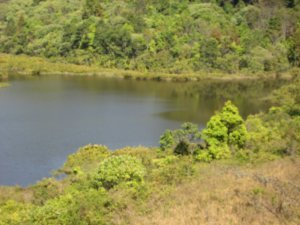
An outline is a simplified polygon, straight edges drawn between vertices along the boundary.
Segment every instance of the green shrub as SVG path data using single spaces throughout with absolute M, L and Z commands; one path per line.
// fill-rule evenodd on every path
M 77 152 L 68 156 L 68 158 L 64 165 L 59 171 L 68 174 L 78 174 L 79 171 L 83 170 L 84 172 L 89 171 L 89 169 L 93 167 L 97 164 L 104 159 L 109 156 L 110 152 L 106 146 L 100 145 L 90 145 L 92 144 L 79 148 Z
M 293 80 L 293 83 L 286 85 L 279 89 L 273 92 L 272 98 L 273 104 L 275 104 L 280 107 L 291 116 L 299 116 L 300 114 L 300 78 L 298 78 Z
M 156 157 L 157 149 L 153 149 L 142 146 L 139 146 L 135 147 L 126 147 L 117 150 L 112 153 L 113 156 L 127 155 L 140 159 L 144 166 L 147 167 L 151 167 L 152 161 L 152 159 Z
M 217 160 L 221 159 L 225 159 L 230 158 L 231 154 L 230 150 L 228 146 L 229 145 L 222 143 L 224 144 L 213 145 L 209 146 L 208 149 L 209 154 L 213 157 L 212 158 Z
M 198 150 L 195 155 L 195 160 L 203 162 L 211 162 L 212 160 L 212 154 L 210 154 L 210 152 L 206 150 Z
M 172 148 L 175 142 L 174 137 L 172 132 L 173 131 L 167 130 L 163 133 L 164 134 L 160 136 L 160 142 L 159 140 L 160 147 L 162 150 L 166 150 L 167 149 Z
M 215 115 L 211 117 L 206 127 L 202 132 L 202 139 L 206 142 L 207 146 L 207 153 L 199 152 L 200 155 L 196 156 L 196 159 L 205 161 L 209 161 L 209 159 L 219 159 L 228 158 L 232 155 L 229 147 L 233 150 L 238 150 L 244 147 L 245 144 L 248 137 L 247 131 L 243 120 L 239 113 L 238 108 L 229 101 L 227 101 L 221 111 Z
M 30 224 L 30 216 L 29 214 L 33 207 L 32 205 L 28 204 L 20 203 L 13 200 L 10 200 L 5 202 L 5 203 L 0 205 L 0 225 L 11 225 Z
M 41 205 L 45 203 L 46 201 L 50 199 L 58 196 L 62 191 L 61 187 L 61 183 L 57 180 L 53 178 L 48 178 L 40 181 L 31 187 L 34 196 L 33 203 L 37 205 Z
M 180 157 L 172 155 L 170 155 L 163 158 L 157 159 L 154 160 L 154 162 L 155 168 L 152 169 L 149 175 L 149 180 L 159 185 L 166 184 L 177 184 L 182 182 L 194 174 L 195 171 L 194 166 L 192 162 L 190 157 L 185 157 L 187 156 Z
M 97 175 L 95 177 L 95 185 L 98 187 L 102 186 L 107 189 L 110 189 L 119 184 L 124 183 L 130 186 L 134 186 L 143 183 L 143 179 L 145 175 L 145 168 L 143 164 L 142 164 L 140 160 L 134 157 L 126 155 L 122 155 L 120 156 L 114 156 L 106 159 L 101 162 L 99 168 Z
M 110 202 L 106 192 L 103 190 L 88 189 L 83 192 L 74 191 L 70 191 L 66 194 L 47 201 L 44 206 L 38 207 L 31 211 L 31 224 L 38 225 L 83 225 L 102 225 L 107 224 L 107 219 L 108 209 Z
M 193 149 L 189 148 L 192 146 L 189 144 L 196 142 L 200 140 L 200 133 L 198 127 L 198 125 L 188 122 L 182 124 L 180 129 L 174 130 L 173 131 L 167 130 L 164 133 L 160 138 L 160 149 L 162 150 L 173 149 L 175 154 L 187 155 L 193 152 Z
M 190 154 L 189 150 L 190 146 L 189 148 L 189 142 L 185 140 L 181 140 L 174 149 L 174 153 L 180 155 L 188 155 Z
M 220 142 L 225 142 L 225 144 L 228 140 L 228 129 L 224 123 L 223 124 L 222 119 L 220 115 L 215 115 L 211 117 L 211 118 L 208 122 L 206 127 L 202 132 L 202 137 L 206 142 L 209 145 L 214 145 L 219 143 Z

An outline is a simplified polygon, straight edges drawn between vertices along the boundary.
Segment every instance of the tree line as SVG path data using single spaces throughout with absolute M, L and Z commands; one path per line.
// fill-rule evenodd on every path
M 300 65 L 300 6 L 298 0 L 182 0 L 135 0 L 131 1 L 117 0 L 110 1 L 104 0 L 73 0 L 63 1 L 55 0 L 1 0 L 0 5 L 0 51 L 13 54 L 23 54 L 45 57 L 77 64 L 96 64 L 103 67 L 147 71 L 159 71 L 171 73 L 177 73 L 201 71 L 223 71 L 229 73 L 235 73 L 240 71 L 253 72 L 273 71 L 281 72 Z

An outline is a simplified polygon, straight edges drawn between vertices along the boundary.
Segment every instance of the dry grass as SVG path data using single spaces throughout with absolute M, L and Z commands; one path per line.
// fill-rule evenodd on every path
M 161 185 L 151 188 L 156 191 L 150 195 L 150 199 L 146 197 L 144 201 L 140 199 L 131 199 L 132 194 L 125 191 L 114 191 L 110 193 L 112 199 L 123 207 L 117 207 L 117 210 L 111 213 L 111 224 L 120 225 L 133 225 L 137 224 L 142 225 L 259 225 L 296 225 L 300 224 L 300 157 L 296 158 L 287 158 L 255 166 L 235 165 L 224 162 L 214 162 L 210 164 L 199 163 L 196 167 L 196 174 L 192 177 L 181 183 L 176 186 L 165 185 Z M 53 198 L 65 189 L 65 184 L 52 180 L 47 180 L 40 182 L 39 188 L 0 187 L 0 203 L 12 199 L 18 202 L 42 204 L 39 200 L 41 195 L 41 200 L 45 198 L 44 194 L 47 193 L 47 198 Z
M 236 166 L 231 166 L 218 163 L 210 165 L 206 168 L 201 168 L 197 177 L 190 182 L 177 186 L 166 199 L 155 199 L 155 197 L 148 203 L 147 207 L 152 210 L 148 213 L 141 213 L 134 210 L 130 207 L 122 212 L 115 220 L 115 224 L 165 225 L 225 225 L 229 224 L 244 225 L 262 225 L 266 224 L 279 225 L 286 225 L 284 224 L 296 225 L 300 224 L 300 159 L 291 159 L 287 158 L 251 168 Z
M 9 200 L 14 200 L 14 201 L 26 203 L 31 202 L 34 196 L 33 197 L 33 193 L 31 190 L 22 188 L 23 187 L 10 187 L 0 186 L 0 203 L 3 203 Z

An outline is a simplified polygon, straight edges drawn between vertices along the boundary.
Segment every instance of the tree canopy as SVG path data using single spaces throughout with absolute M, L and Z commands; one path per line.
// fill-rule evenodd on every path
M 200 71 L 223 71 L 230 73 L 241 71 L 253 72 L 268 71 L 283 71 L 300 64 L 299 28 L 300 10 L 299 0 L 282 0 L 276 1 L 256 0 L 212 0 L 208 1 L 200 0 L 187 1 L 171 0 L 158 1 L 154 0 L 131 1 L 77 0 L 66 1 L 52 0 L 12 0 L 0 2 L 0 51 L 5 53 L 35 55 L 62 60 L 78 64 L 96 64 L 106 67 L 147 71 L 159 71 L 173 73 Z

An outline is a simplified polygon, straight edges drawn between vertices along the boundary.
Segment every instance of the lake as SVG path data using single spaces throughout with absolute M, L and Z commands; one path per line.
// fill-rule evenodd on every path
M 47 76 L 30 79 L 20 79 L 12 80 L 9 87 L 0 89 L 0 185 L 14 185 L 18 184 L 24 186 L 34 183 L 44 177 L 50 176 L 52 170 L 57 169 L 62 166 L 68 155 L 75 152 L 79 147 L 90 143 L 107 145 L 111 150 L 131 145 L 158 146 L 159 138 L 165 129 L 174 129 L 179 127 L 182 122 L 189 121 L 198 123 L 200 128 L 204 126 L 210 117 L 216 110 L 220 109 L 226 100 L 231 99 L 239 108 L 244 118 L 249 114 L 267 110 L 269 106 L 265 100 L 272 90 L 279 87 L 284 82 L 274 81 L 237 81 L 233 82 L 217 81 L 207 81 L 184 83 L 173 83 L 149 81 L 124 80 L 118 79 L 93 77 L 59 76 Z

